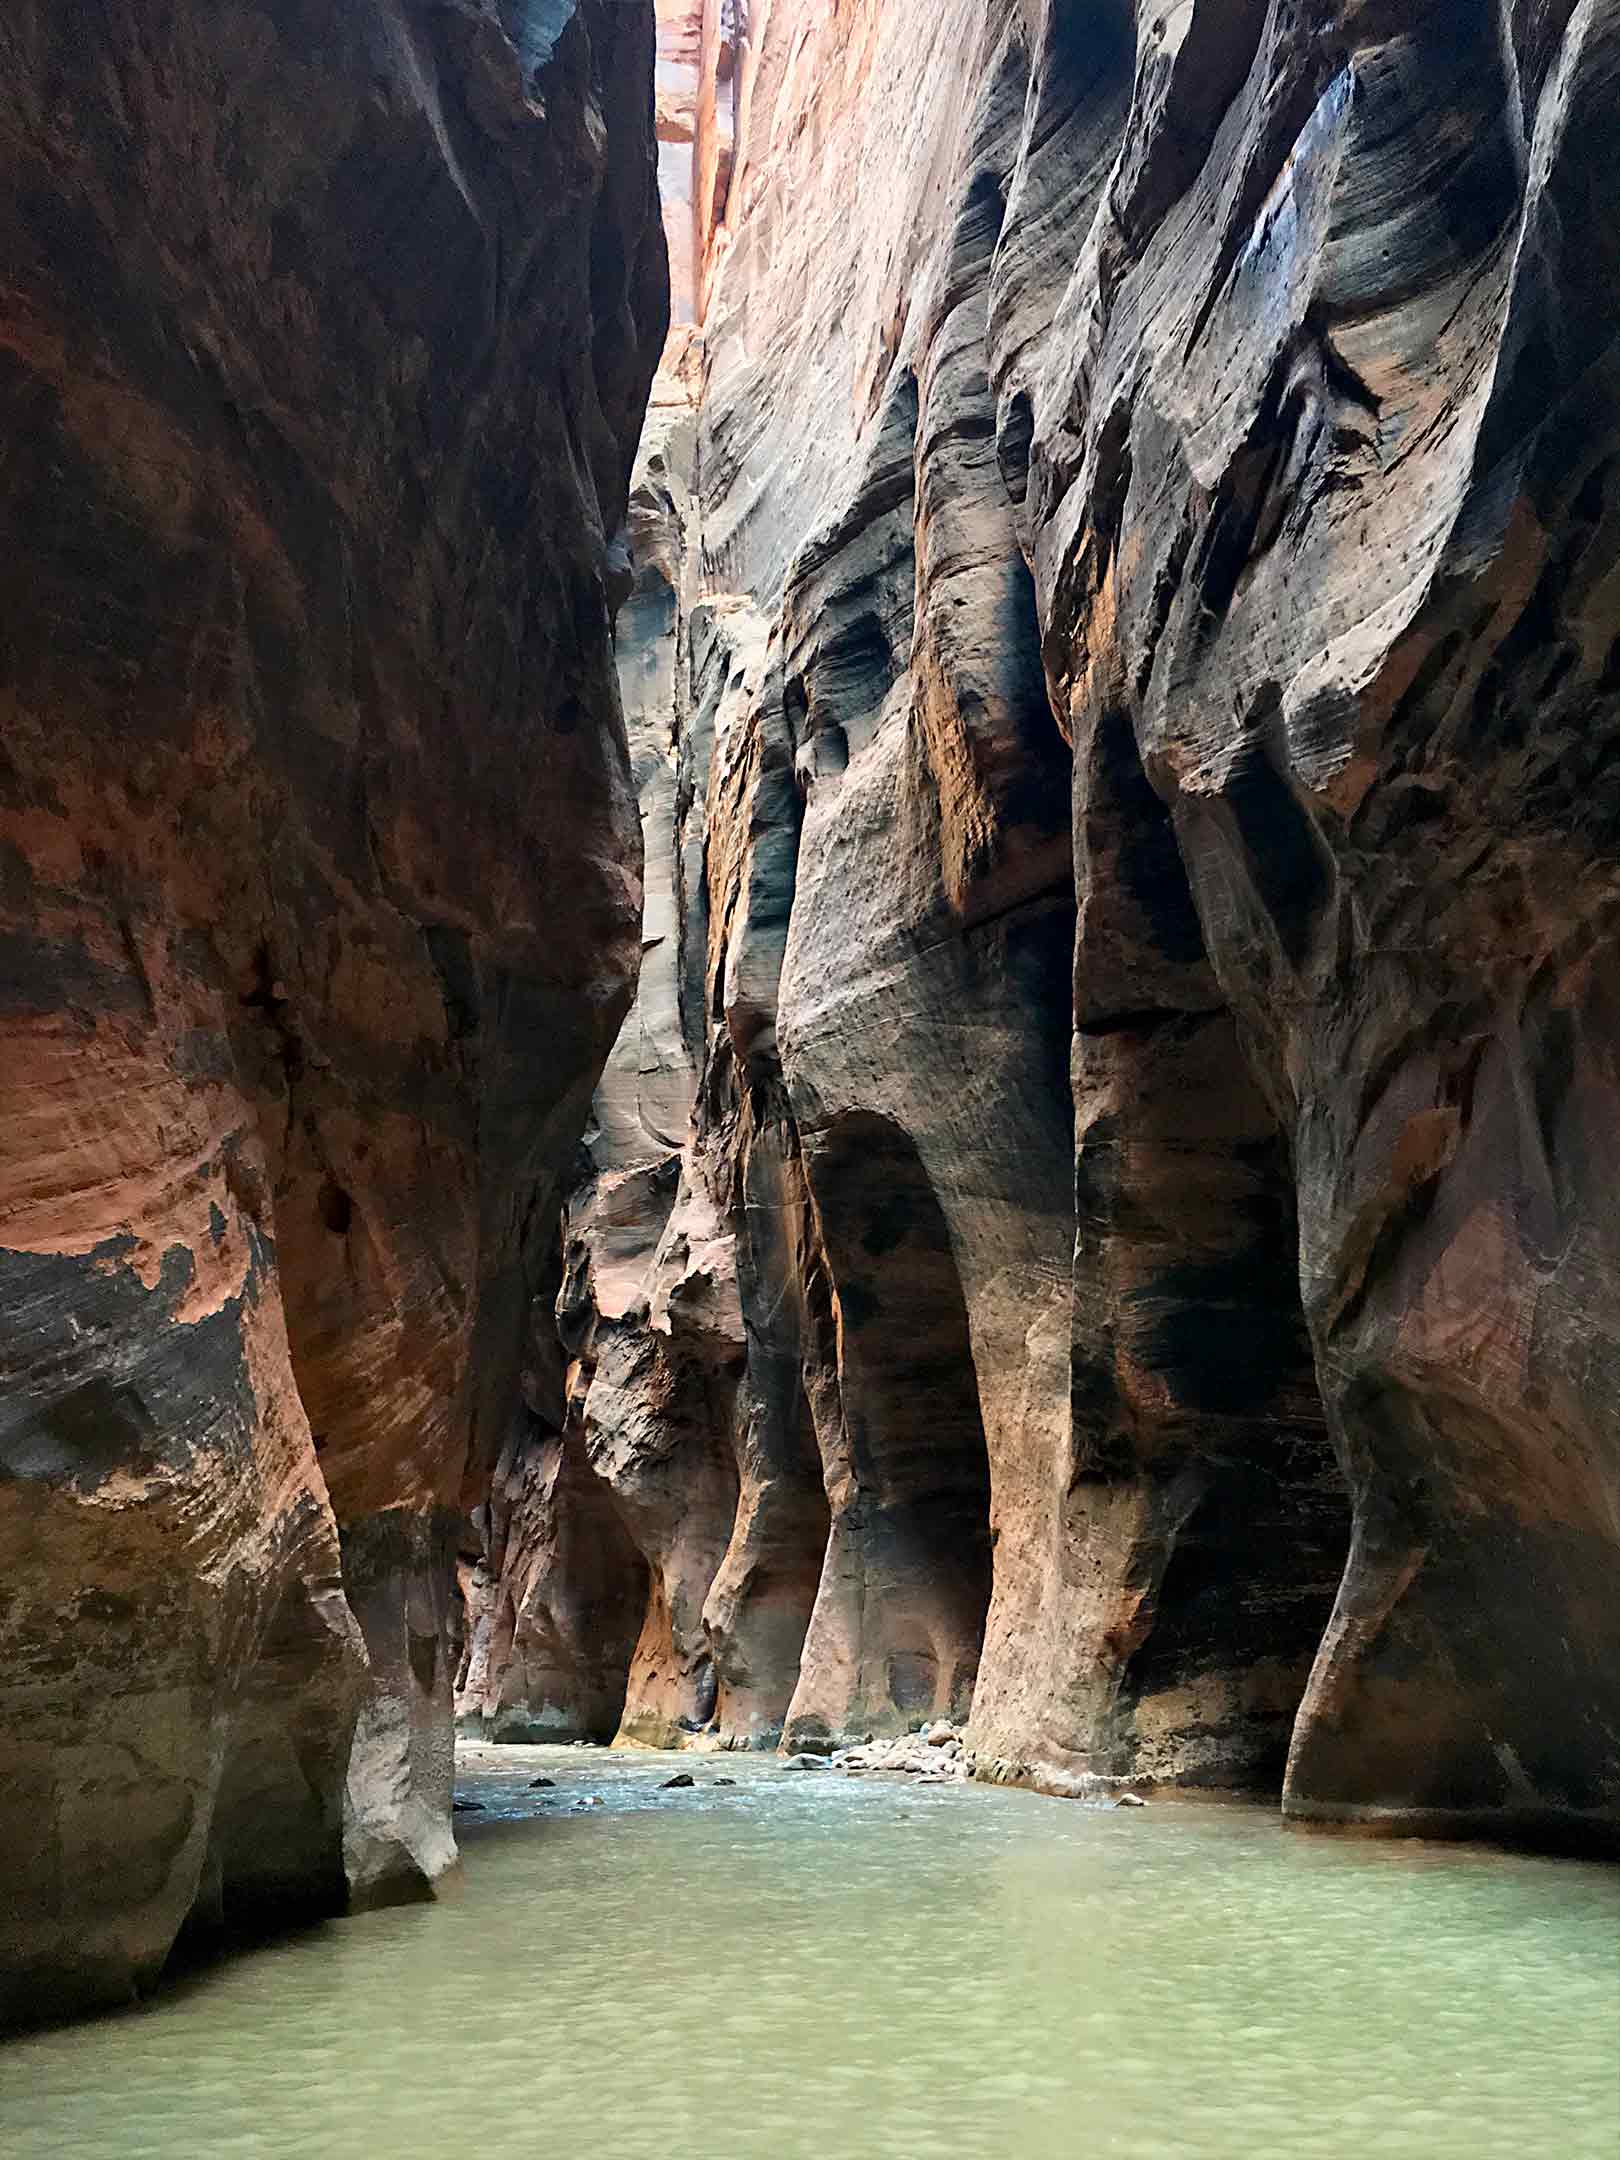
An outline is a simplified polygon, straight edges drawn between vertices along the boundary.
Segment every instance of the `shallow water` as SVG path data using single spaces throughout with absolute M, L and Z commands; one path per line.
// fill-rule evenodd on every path
M 928 1788 L 785 1769 L 771 1760 L 480 1749 L 462 1785 L 490 1811 L 458 1818 L 466 1881 L 456 1900 L 338 1922 L 216 1965 L 141 2010 L 0 2048 L 0 2153 L 8 2160 L 214 2160 L 214 2156 L 476 2156 L 476 2160 L 981 2160 L 1316 2160 L 1615 2160 L 1620 2150 L 1620 1871 L 1469 1850 L 1336 1842 L 1286 1833 L 1268 1812 L 1175 1802 L 1119 1813 L 981 1787 Z M 677 1767 L 699 1780 L 693 1792 L 658 1789 Z

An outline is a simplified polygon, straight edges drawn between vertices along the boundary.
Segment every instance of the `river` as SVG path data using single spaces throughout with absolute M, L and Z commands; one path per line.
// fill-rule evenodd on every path
M 937 1788 L 789 1769 L 773 1760 L 527 1749 L 469 1751 L 461 1788 L 485 1810 L 458 1816 L 465 1880 L 453 1898 L 333 1923 L 211 1965 L 137 2010 L 0 2048 L 0 2153 L 8 2160 L 397 2160 L 932 2160 L 1615 2160 L 1620 2150 L 1620 1871 L 1593 1864 L 1290 1834 L 1269 1811 L 1175 1800 L 1118 1812 L 973 1785 Z M 661 1789 L 682 1768 L 695 1788 Z

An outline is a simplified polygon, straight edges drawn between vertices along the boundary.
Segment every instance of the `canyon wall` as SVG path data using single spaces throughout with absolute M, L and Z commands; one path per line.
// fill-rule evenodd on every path
M 591 1702 L 621 1699 L 625 1738 L 818 1747 L 940 1715 L 964 1718 L 979 1773 L 1080 1793 L 1149 1780 L 1270 1791 L 1296 1820 L 1602 1842 L 1620 1830 L 1620 1451 L 1612 1402 L 1620 1276 L 1601 1183 L 1616 1133 L 1616 824 L 1607 797 L 1620 630 L 1612 179 L 1620 14 L 1611 4 L 1057 0 L 669 0 L 671 245 L 694 265 L 668 395 L 691 395 L 679 461 L 649 438 L 637 635 L 657 787 L 644 785 L 655 993 L 614 1060 L 644 1091 L 634 1120 L 615 1082 L 569 1213 L 556 1428 L 566 1455 L 540 1538 L 505 1543 L 508 1609 L 579 1611 L 600 1546 L 565 1533 L 574 1510 L 629 1536 L 645 1586 L 638 1635 L 618 1614 Z
M 125 1998 L 158 1969 L 179 1931 L 412 1892 L 450 1865 L 451 1693 L 462 1617 L 453 1572 L 497 1465 L 545 1404 L 524 1345 L 536 1296 L 553 1297 L 558 1195 L 637 972 L 640 848 L 609 624 L 629 582 L 622 530 L 634 446 L 668 310 L 654 159 L 653 8 L 636 0 L 107 1 L 87 13 L 19 0 L 0 27 L 0 515 L 6 520 L 0 754 L 0 2021 Z
M 1004 263 L 994 299 L 1002 415 L 1031 446 L 1021 519 L 1037 582 L 1053 698 L 1075 742 L 1077 815 L 1145 782 L 1160 807 L 1141 844 L 1173 840 L 1224 1019 L 1288 1149 L 1302 1301 L 1320 1397 L 1353 1514 L 1350 1554 L 1293 1732 L 1283 1802 L 1291 1817 L 1578 1835 L 1620 1818 L 1620 1453 L 1614 1397 L 1618 1253 L 1598 1168 L 1616 1140 L 1616 803 L 1609 801 L 1620 625 L 1613 131 L 1620 94 L 1620 15 L 1612 6 L 1248 5 L 1183 9 L 1122 41 L 1112 94 L 1131 103 L 1120 152 L 1050 328 L 1022 322 L 1017 265 Z M 1131 1174 L 1087 1181 L 1086 1118 L 1107 1119 L 1106 1165 L 1163 1144 L 1162 1080 L 1187 1058 L 1195 1021 L 1170 940 L 1136 912 L 1129 836 L 1080 829 L 1075 854 L 1086 914 L 1077 951 L 1083 1224 L 1106 1271 L 1133 1236 Z M 1088 8 L 1054 12 L 1036 60 L 1034 100 L 1104 96 Z M 1094 904 L 1105 950 L 1128 949 L 1139 1018 L 1086 1047 Z M 1150 1453 L 1110 1408 L 1097 1467 L 1112 1492 L 1153 1475 Z M 1012 195 L 1044 197 L 1056 137 L 1027 126 Z M 1263 1354 L 1244 1326 L 1231 1331 L 1213 1370 L 1255 1375 Z

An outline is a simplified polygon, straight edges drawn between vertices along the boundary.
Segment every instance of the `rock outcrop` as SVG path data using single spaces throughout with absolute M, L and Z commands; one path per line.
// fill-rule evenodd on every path
M 0 415 L 8 566 L 0 643 L 0 1849 L 0 2019 L 120 1999 L 153 1975 L 180 1929 L 361 1897 L 401 1895 L 450 1863 L 450 1694 L 461 1623 L 453 1567 L 513 1426 L 527 1310 L 553 1263 L 559 1190 L 637 968 L 639 840 L 610 646 L 630 463 L 668 305 L 654 182 L 653 9 L 637 0 L 346 0 L 346 5 L 117 0 L 83 17 L 22 0 L 0 25 Z
M 1294 1820 L 1601 1841 L 1620 1831 L 1620 1445 L 1609 1400 L 1617 1274 L 1600 1169 L 1618 1126 L 1605 981 L 1615 956 L 1615 833 L 1603 779 L 1616 720 L 1612 141 L 1620 31 L 1608 8 L 1198 0 L 1165 11 L 1084 0 L 697 0 L 660 10 L 685 151 L 671 244 L 690 233 L 696 445 L 653 551 L 674 607 L 663 753 L 677 783 L 648 817 L 671 893 L 650 933 L 681 1018 L 693 1119 L 580 1189 L 564 1308 L 581 1442 L 649 1571 L 642 1639 L 623 1659 L 626 1736 L 819 1749 L 963 1715 L 977 1772 L 1075 1792 L 1170 1780 L 1280 1792 Z

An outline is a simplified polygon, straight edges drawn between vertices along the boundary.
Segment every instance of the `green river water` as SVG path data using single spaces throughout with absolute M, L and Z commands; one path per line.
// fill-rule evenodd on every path
M 7 2160 L 373 2160 L 932 2160 L 1090 2160 L 1616 2160 L 1620 2153 L 1620 1870 L 1465 1849 L 1343 1842 L 1285 1832 L 1271 1812 L 1173 1801 L 1118 1813 L 973 1785 L 937 1788 L 787 1769 L 772 1760 L 520 1749 L 472 1753 L 462 1784 L 488 1811 L 458 1817 L 466 1877 L 457 1897 L 332 1924 L 213 1965 L 137 2010 L 0 2048 L 0 2154 Z M 683 1767 L 697 1789 L 665 1792 L 660 1781 Z

